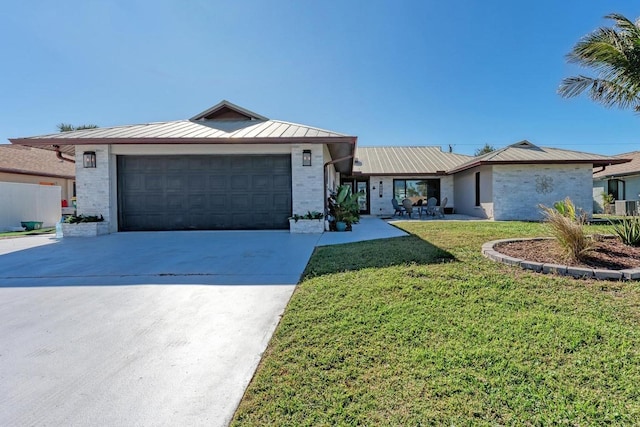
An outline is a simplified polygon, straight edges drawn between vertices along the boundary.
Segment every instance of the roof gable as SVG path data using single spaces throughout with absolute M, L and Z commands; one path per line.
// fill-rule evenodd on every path
M 236 105 L 228 101 L 224 100 L 191 118 L 192 121 L 202 121 L 206 120 L 217 121 L 251 121 L 249 120 L 266 121 L 270 119 Z
M 481 165 L 504 164 L 591 164 L 596 166 L 616 164 L 627 162 L 629 160 L 596 154 L 548 147 L 540 147 L 533 144 L 528 141 L 524 140 L 519 142 L 472 159 L 468 162 L 458 166 L 448 171 L 449 173 L 453 173 L 472 168 Z

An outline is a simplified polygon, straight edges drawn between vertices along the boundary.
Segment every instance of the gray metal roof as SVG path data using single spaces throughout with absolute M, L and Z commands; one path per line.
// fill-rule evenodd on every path
M 358 137 L 338 133 L 310 126 L 266 118 L 227 101 L 221 102 L 188 120 L 183 120 L 80 130 L 69 132 L 63 132 L 31 137 L 10 139 L 11 143 L 21 145 L 57 151 L 73 156 L 75 152 L 75 145 L 114 144 L 271 144 L 310 143 L 326 144 L 334 160 L 341 159 L 334 164 L 340 172 L 351 173 L 352 164 L 351 157 Z
M 472 157 L 460 154 L 444 152 L 438 147 L 431 146 L 379 147 L 359 147 L 356 150 L 354 166 L 354 172 L 369 175 L 408 175 L 441 174 L 454 167 L 468 161 Z
M 472 159 L 465 163 L 455 167 L 447 172 L 452 173 L 460 171 L 484 164 L 509 164 L 513 163 L 532 164 L 559 163 L 589 163 L 596 166 L 623 163 L 629 161 L 626 159 L 621 159 L 609 156 L 561 149 L 537 146 L 527 141 L 522 141 L 503 148 Z
M 636 152 L 625 153 L 614 156 L 614 157 L 622 159 L 630 159 L 630 162 L 626 163 L 608 166 L 603 170 L 594 173 L 594 179 L 598 179 L 610 177 L 619 177 L 633 175 L 640 175 L 640 151 L 634 151 Z
M 115 143 L 111 140 L 119 141 L 137 139 L 154 139 L 158 140 L 167 139 L 207 139 L 211 140 L 258 139 L 294 138 L 301 139 L 314 137 L 319 138 L 347 137 L 347 135 L 309 126 L 276 120 L 259 121 L 251 120 L 229 121 L 206 120 L 202 121 L 181 120 L 177 121 L 162 122 L 91 129 L 56 133 L 19 139 L 20 143 L 29 141 L 36 142 L 40 140 L 56 141 L 62 144 Z

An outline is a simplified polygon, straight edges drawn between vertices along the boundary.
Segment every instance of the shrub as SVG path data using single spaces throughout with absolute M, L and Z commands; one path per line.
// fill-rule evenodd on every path
M 82 214 L 77 216 L 75 215 L 71 215 L 66 218 L 64 222 L 67 223 L 74 224 L 79 223 L 100 222 L 104 221 L 104 219 L 102 215 L 97 216 L 83 215 Z
M 295 214 L 288 218 L 293 220 L 296 222 L 299 220 L 321 220 L 324 216 L 321 212 L 313 211 L 308 211 L 307 213 L 303 215 Z
M 636 216 L 625 217 L 616 223 L 610 220 L 609 221 L 613 227 L 614 232 L 622 241 L 625 245 L 634 246 L 640 246 L 640 217 Z
M 564 250 L 567 257 L 571 260 L 583 260 L 593 247 L 593 241 L 584 233 L 584 225 L 586 221 L 586 217 L 583 213 L 579 213 L 571 200 L 567 197 L 564 201 L 555 203 L 553 209 L 540 204 L 540 207 L 550 228 L 551 233 L 557 240 Z

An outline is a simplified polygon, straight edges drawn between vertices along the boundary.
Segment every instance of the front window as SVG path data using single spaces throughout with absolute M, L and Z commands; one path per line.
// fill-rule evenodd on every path
M 407 197 L 414 203 L 421 199 L 427 199 L 433 197 L 435 197 L 440 204 L 440 179 L 422 179 L 418 180 L 414 179 L 394 179 L 394 198 L 400 202 Z

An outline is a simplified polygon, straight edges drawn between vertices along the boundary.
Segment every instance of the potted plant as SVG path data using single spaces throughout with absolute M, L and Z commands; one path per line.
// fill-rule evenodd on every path
M 109 224 L 104 221 L 104 217 L 101 215 L 96 216 L 88 215 L 84 215 L 71 215 L 66 218 L 62 224 L 62 233 L 64 237 L 91 237 L 109 233 Z
M 352 224 L 357 223 L 360 217 L 360 210 L 358 201 L 359 197 L 365 196 L 363 192 L 352 194 L 351 186 L 347 185 L 341 185 L 329 198 L 329 203 L 330 229 L 337 231 L 346 231 L 352 229 Z
M 324 223 L 323 219 L 325 215 L 320 212 L 314 211 L 309 211 L 303 215 L 295 214 L 289 218 L 290 228 L 290 233 L 320 233 L 324 232 Z
M 615 198 L 613 194 L 609 194 L 603 191 L 601 195 L 603 202 L 603 213 L 605 214 L 612 215 L 615 211 Z

